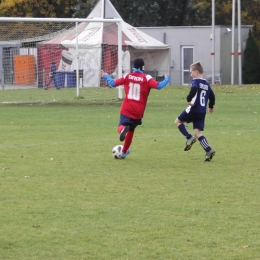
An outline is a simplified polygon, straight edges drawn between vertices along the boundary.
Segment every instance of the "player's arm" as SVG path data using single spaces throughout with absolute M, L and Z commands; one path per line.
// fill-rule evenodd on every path
M 112 87 L 116 87 L 120 85 L 123 85 L 125 82 L 125 78 L 126 74 L 125 76 L 120 78 L 116 80 L 112 79 L 106 72 L 102 71 L 100 72 L 100 76 L 104 78 L 107 83 Z
M 186 99 L 187 99 L 187 102 L 190 103 L 193 98 L 196 94 L 197 92 L 197 88 L 195 87 L 191 87 L 190 91 Z
M 159 90 L 165 87 L 170 81 L 170 77 L 168 73 L 167 72 L 164 76 L 164 80 L 158 83 L 157 87 L 156 88 L 156 89 L 160 89 Z
M 108 84 L 113 87 L 116 87 L 114 79 L 111 78 L 107 73 L 102 70 L 101 69 L 100 76 L 103 77 Z
M 167 74 L 165 74 L 165 79 L 163 81 L 159 82 L 154 79 L 151 75 L 146 75 L 146 78 L 148 82 L 150 88 L 159 89 L 159 90 L 163 88 L 169 83 L 170 79 L 169 75 Z
M 215 95 L 213 91 L 211 90 L 210 89 L 209 100 L 209 106 L 208 110 L 211 114 L 214 110 L 215 100 Z

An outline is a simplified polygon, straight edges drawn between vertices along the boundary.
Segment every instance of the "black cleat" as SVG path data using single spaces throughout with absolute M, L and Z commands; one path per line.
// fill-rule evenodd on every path
M 184 151 L 186 151 L 190 150 L 193 144 L 197 141 L 196 137 L 192 136 L 194 137 L 191 137 L 191 138 L 187 140 L 186 144 L 186 148 L 185 146 Z
M 119 141 L 124 141 L 126 136 L 127 131 L 128 133 L 129 127 L 130 126 L 125 126 L 121 132 L 120 135 L 119 139 L 121 140 Z
M 216 152 L 212 149 L 208 152 L 206 152 L 206 156 L 204 161 L 206 162 L 206 161 L 210 162 L 215 154 Z

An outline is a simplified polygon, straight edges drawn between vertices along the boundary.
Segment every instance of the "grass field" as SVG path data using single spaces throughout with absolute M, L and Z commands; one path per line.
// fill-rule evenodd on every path
M 197 141 L 189 152 L 183 152 L 185 141 L 174 124 L 174 120 L 186 106 L 187 87 L 167 87 L 160 91 L 151 91 L 142 126 L 137 127 L 131 149 L 131 154 L 124 160 L 115 160 L 110 152 L 114 146 L 120 143 L 118 138 L 117 129 L 121 101 L 116 100 L 117 90 L 105 89 L 81 89 L 80 98 L 76 98 L 75 89 L 50 90 L 44 91 L 40 89 L 0 91 L 0 135 L 0 189 L 1 193 L 0 214 L 0 260 L 12 259 L 27 260 L 31 259 L 142 260 L 160 259 L 187 260 L 260 260 L 260 254 L 260 177 L 259 149 L 260 131 L 260 86 L 251 85 L 240 88 L 233 86 L 214 86 L 216 97 L 215 113 L 207 115 L 205 133 L 209 143 L 216 151 L 216 155 L 210 163 L 204 163 L 205 153 Z M 193 130 L 190 124 L 188 129 Z

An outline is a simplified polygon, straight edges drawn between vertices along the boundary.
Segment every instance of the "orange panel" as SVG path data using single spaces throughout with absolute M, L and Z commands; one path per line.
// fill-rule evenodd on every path
M 32 55 L 15 55 L 14 58 L 14 78 L 15 84 L 28 84 L 28 85 L 36 83 L 35 82 L 35 69 L 34 56 Z

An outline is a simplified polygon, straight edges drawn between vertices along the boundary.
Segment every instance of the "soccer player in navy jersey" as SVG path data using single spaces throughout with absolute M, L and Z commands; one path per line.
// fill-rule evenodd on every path
M 200 62 L 195 62 L 190 67 L 190 74 L 193 79 L 190 91 L 187 97 L 187 101 L 189 106 L 176 118 L 175 123 L 181 133 L 186 137 L 187 141 L 185 146 L 184 151 L 190 150 L 192 146 L 198 139 L 202 147 L 206 151 L 206 156 L 204 161 L 211 161 L 216 152 L 209 145 L 205 136 L 200 132 L 204 130 L 205 119 L 208 101 L 209 101 L 208 110 L 210 114 L 214 111 L 215 99 L 215 95 L 212 89 L 207 81 L 203 77 L 203 68 Z M 194 136 L 189 133 L 184 124 L 184 122 L 189 123 L 193 122 Z
M 144 68 L 144 61 L 140 58 L 136 58 L 133 63 L 133 72 L 125 74 L 124 76 L 116 80 L 112 79 L 106 72 L 102 71 L 100 74 L 106 81 L 110 86 L 115 87 L 120 85 L 124 85 L 125 96 L 123 100 L 122 105 L 120 111 L 120 118 L 118 127 L 118 131 L 120 135 L 119 139 L 124 142 L 123 148 L 120 153 L 121 158 L 125 158 L 130 152 L 130 147 L 134 134 L 135 129 L 137 126 L 142 124 L 142 120 L 146 106 L 149 93 L 151 89 L 157 89 L 159 90 L 163 88 L 169 83 L 170 79 L 169 75 L 167 72 L 163 81 L 159 82 L 152 78 L 152 76 L 148 75 L 143 72 Z

